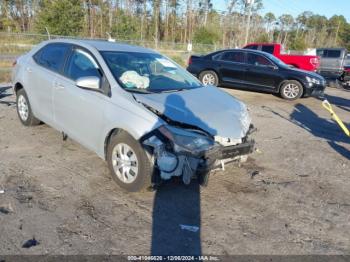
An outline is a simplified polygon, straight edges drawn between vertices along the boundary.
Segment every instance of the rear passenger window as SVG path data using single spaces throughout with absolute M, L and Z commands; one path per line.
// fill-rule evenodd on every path
M 261 49 L 261 51 L 267 52 L 268 53 L 273 54 L 274 48 L 274 46 L 265 46 L 263 45 Z
M 60 44 L 49 44 L 45 46 L 33 56 L 34 60 L 39 64 L 51 70 L 58 72 L 62 67 L 65 60 L 65 56 L 68 50 L 69 46 L 70 45 Z
M 258 49 L 258 45 L 250 45 L 246 47 L 244 48 L 246 49 L 257 50 Z
M 328 58 L 340 58 L 341 54 L 341 51 L 337 50 L 328 50 L 327 55 Z
M 221 58 L 221 60 L 230 62 L 243 63 L 244 63 L 244 53 L 239 51 L 232 51 L 230 52 L 224 52 Z
M 212 56 L 212 60 L 221 60 L 222 54 L 223 53 L 219 53 L 217 54 L 216 54 Z
M 341 51 L 339 50 L 331 50 L 327 49 L 325 50 L 317 50 L 316 52 L 317 56 L 319 56 L 325 58 L 340 58 L 341 56 Z

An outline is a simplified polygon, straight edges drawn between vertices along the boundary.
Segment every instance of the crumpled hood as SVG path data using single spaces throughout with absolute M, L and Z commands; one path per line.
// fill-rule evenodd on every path
M 218 136 L 235 139 L 239 139 L 245 136 L 250 124 L 250 119 L 245 105 L 237 99 L 215 87 L 206 87 L 169 93 L 147 94 L 134 94 L 137 101 L 155 109 L 172 120 L 183 123 L 199 127 L 214 136 Z

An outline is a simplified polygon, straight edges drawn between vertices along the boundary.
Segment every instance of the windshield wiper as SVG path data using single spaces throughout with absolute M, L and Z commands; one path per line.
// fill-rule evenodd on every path
M 146 94 L 150 94 L 155 92 L 148 91 L 150 90 L 142 89 L 131 89 L 125 88 L 125 90 L 135 93 Z
M 161 90 L 160 93 L 169 93 L 181 91 L 186 90 L 185 88 L 180 88 L 182 89 L 175 89 Z
M 187 88 L 181 88 L 177 89 L 163 89 L 165 90 L 161 89 L 158 89 L 152 90 L 156 93 L 170 93 L 182 91 L 186 90 L 190 90 Z

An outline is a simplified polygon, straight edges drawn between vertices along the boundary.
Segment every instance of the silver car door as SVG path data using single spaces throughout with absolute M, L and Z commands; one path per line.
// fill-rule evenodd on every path
M 94 76 L 102 77 L 98 65 L 90 53 L 85 50 L 75 48 L 68 59 L 65 68 L 63 75 L 57 77 L 55 81 L 54 96 L 53 95 L 54 107 L 54 118 L 57 126 L 70 137 L 92 150 L 97 152 L 100 135 L 104 126 L 104 115 L 105 103 L 108 103 L 109 97 L 100 92 L 79 88 L 76 84 L 76 80 L 81 77 Z
M 56 44 L 48 44 L 41 49 L 31 58 L 28 61 L 25 69 L 27 74 L 26 87 L 32 108 L 35 115 L 41 120 L 49 124 L 53 124 L 53 100 L 52 102 L 54 80 L 57 74 L 62 70 L 66 54 L 68 50 L 68 46 L 64 44 Z

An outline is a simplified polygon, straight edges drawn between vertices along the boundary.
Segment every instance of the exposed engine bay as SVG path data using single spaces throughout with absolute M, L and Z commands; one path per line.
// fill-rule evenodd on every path
M 212 137 L 204 131 L 198 129 L 188 128 L 188 124 L 181 127 L 181 124 L 174 122 L 162 115 L 159 115 L 168 122 L 174 125 L 166 125 L 161 127 L 155 132 L 143 140 L 143 144 L 152 148 L 153 150 L 151 158 L 154 165 L 159 172 L 160 178 L 167 181 L 173 177 L 182 177 L 184 184 L 189 184 L 193 178 L 197 178 L 202 186 L 207 184 L 210 171 L 220 168 L 224 170 L 227 163 L 234 162 L 245 162 L 248 156 L 253 150 L 254 144 L 254 140 L 249 140 L 248 137 L 255 129 L 251 124 L 246 136 L 242 139 L 233 139 L 216 136 Z M 186 143 L 182 143 L 179 139 L 185 140 L 182 138 L 186 136 Z M 174 124 L 178 125 L 175 128 Z
M 214 87 L 207 87 L 171 93 L 155 93 L 151 95 L 133 94 L 136 101 L 160 118 L 161 125 L 141 139 L 141 143 L 147 148 L 151 156 L 151 161 L 163 180 L 167 180 L 173 177 L 182 177 L 184 184 L 189 184 L 192 178 L 198 178 L 200 184 L 206 185 L 211 170 L 219 168 L 224 169 L 226 163 L 237 161 L 244 162 L 253 150 L 254 142 L 249 136 L 255 130 L 251 123 L 247 107 L 241 102 L 224 93 L 218 93 Z

